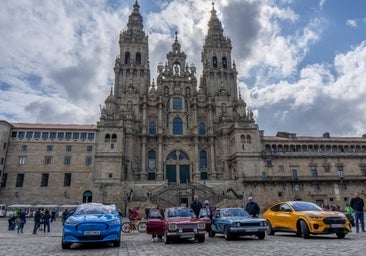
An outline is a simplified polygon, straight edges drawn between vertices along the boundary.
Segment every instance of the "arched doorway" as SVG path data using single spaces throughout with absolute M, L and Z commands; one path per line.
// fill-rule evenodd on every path
M 168 181 L 168 183 L 189 183 L 191 178 L 190 172 L 190 168 L 189 157 L 187 153 L 183 151 L 178 150 L 174 150 L 169 153 L 166 159 L 166 167 L 165 165 L 166 172 L 165 176 Z
M 85 191 L 83 194 L 83 198 L 82 202 L 84 203 L 88 203 L 92 202 L 92 192 L 89 190 Z

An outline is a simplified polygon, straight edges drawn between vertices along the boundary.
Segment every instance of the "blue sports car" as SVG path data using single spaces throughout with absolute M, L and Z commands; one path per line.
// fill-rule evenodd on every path
M 268 222 L 264 219 L 251 217 L 243 208 L 218 208 L 213 215 L 210 236 L 214 237 L 216 233 L 224 234 L 226 240 L 230 240 L 237 236 L 248 236 L 255 235 L 261 240 L 265 238 L 265 234 L 268 229 Z
M 120 245 L 122 221 L 122 216 L 115 205 L 106 205 L 99 203 L 86 203 L 80 205 L 71 216 L 67 218 L 63 226 L 62 241 L 62 249 L 69 249 L 73 243 L 89 243 L 112 242 L 114 246 L 119 247 Z

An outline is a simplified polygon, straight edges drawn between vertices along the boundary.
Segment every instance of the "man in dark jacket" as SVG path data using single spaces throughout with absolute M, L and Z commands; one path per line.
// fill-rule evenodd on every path
M 248 212 L 250 216 L 254 217 L 258 217 L 259 213 L 260 213 L 260 209 L 258 204 L 255 202 L 254 202 L 252 197 L 250 197 L 252 196 L 248 197 L 248 203 L 247 203 L 245 208 L 247 212 Z
M 42 216 L 41 209 L 39 209 L 35 212 L 34 219 L 34 225 L 33 234 L 37 234 L 37 231 L 40 226 L 40 224 Z
M 361 225 L 362 232 L 366 232 L 364 222 L 364 210 L 363 212 L 364 203 L 363 199 L 360 196 L 359 192 L 355 192 L 355 197 L 351 199 L 350 204 L 350 205 L 354 212 L 355 216 L 355 221 L 356 231 L 358 234 L 359 230 L 359 221 Z
M 195 213 L 197 218 L 199 217 L 200 210 L 202 207 L 201 201 L 200 203 L 197 195 L 194 196 L 194 201 L 192 202 L 190 206 L 191 206 L 191 208 L 194 212 Z

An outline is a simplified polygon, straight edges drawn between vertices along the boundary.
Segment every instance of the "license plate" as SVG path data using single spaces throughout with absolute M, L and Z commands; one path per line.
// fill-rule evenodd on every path
M 331 228 L 342 228 L 343 226 L 343 224 L 331 224 L 331 226 L 330 224 Z
M 84 235 L 93 236 L 101 235 L 99 234 L 102 232 L 99 231 L 84 231 Z
M 190 238 L 193 236 L 189 234 L 181 234 L 180 237 L 183 238 Z
M 256 228 L 250 228 L 245 230 L 247 231 L 245 232 L 256 232 L 259 230 Z

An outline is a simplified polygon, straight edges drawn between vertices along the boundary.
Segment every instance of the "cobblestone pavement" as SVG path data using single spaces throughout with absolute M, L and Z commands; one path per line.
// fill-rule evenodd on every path
M 358 233 L 354 232 L 346 235 L 345 239 L 337 239 L 335 235 L 315 236 L 309 239 L 300 238 L 290 234 L 278 233 L 274 236 L 266 236 L 264 240 L 259 240 L 255 237 L 244 237 L 231 241 L 226 241 L 223 236 L 218 235 L 213 238 L 206 236 L 206 240 L 203 244 L 190 241 L 167 245 L 162 242 L 152 241 L 149 235 L 135 231 L 128 234 L 122 234 L 122 240 L 121 247 L 115 248 L 111 244 L 89 245 L 74 244 L 68 251 L 61 248 L 61 238 L 62 226 L 60 222 L 51 223 L 51 233 L 38 232 L 36 235 L 32 235 L 33 221 L 31 218 L 26 224 L 23 234 L 19 234 L 15 231 L 7 231 L 7 218 L 0 218 L 0 255 L 5 256 L 26 256 L 30 255 L 41 256 L 48 255 L 57 256 L 61 255 L 84 256 L 111 256 L 120 255 L 145 256 L 198 255 L 202 256 L 211 255 L 296 255 L 306 256 L 321 255 L 366 255 L 366 233 Z

